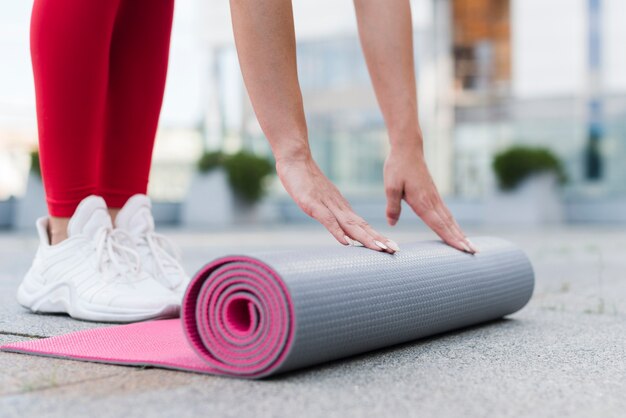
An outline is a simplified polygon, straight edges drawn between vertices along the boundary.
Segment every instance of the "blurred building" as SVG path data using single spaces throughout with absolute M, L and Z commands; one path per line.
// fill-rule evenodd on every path
M 619 0 L 555 0 L 548 2 L 537 0 L 452 0 L 452 12 L 455 65 L 455 112 L 454 147 L 456 156 L 454 165 L 455 191 L 459 196 L 480 197 L 490 192 L 494 184 L 490 163 L 495 152 L 515 143 L 546 146 L 556 152 L 565 163 L 570 181 L 565 189 L 568 199 L 602 198 L 626 195 L 626 56 L 622 47 L 626 44 L 626 28 L 621 21 L 626 14 L 626 2 Z M 602 167 L 597 176 L 589 176 L 589 125 L 593 116 L 590 104 L 601 109 L 599 116 L 602 132 L 597 151 Z M 594 13 L 599 17 L 594 25 Z
M 565 191 L 569 197 L 589 197 L 626 195 L 626 169 L 622 162 L 626 156 L 626 56 L 620 49 L 626 42 L 626 28 L 619 21 L 626 13 L 626 3 L 620 0 L 555 0 L 547 3 L 539 0 L 413 0 L 414 38 L 421 120 L 425 130 L 427 157 L 437 183 L 444 193 L 466 198 L 482 198 L 495 188 L 490 162 L 496 152 L 516 143 L 547 146 L 557 153 L 564 162 L 570 179 Z M 314 154 L 325 172 L 349 194 L 379 195 L 382 180 L 381 169 L 387 150 L 385 128 L 375 100 L 358 41 L 351 3 L 304 1 L 294 2 L 296 23 L 299 72 Z M 216 97 L 207 117 L 215 146 L 249 147 L 261 152 L 269 152 L 251 109 L 239 76 L 229 20 L 228 5 L 215 6 L 207 1 L 206 38 L 215 63 L 213 72 Z M 599 178 L 590 179 L 586 174 L 590 96 L 592 92 L 592 80 L 603 109 L 603 137 L 598 148 L 604 170 Z M 589 68 L 590 6 L 594 1 L 600 5 L 599 49 L 600 57 L 599 76 L 591 77 Z
M 621 21 L 626 14 L 626 1 L 618 0 L 412 0 L 415 55 L 421 121 L 429 166 L 442 193 L 477 202 L 495 189 L 491 163 L 494 153 L 516 143 L 548 146 L 563 159 L 570 181 L 566 187 L 566 198 L 571 201 L 622 198 L 626 206 L 626 102 L 626 28 Z M 150 192 L 159 199 L 183 200 L 196 160 L 203 149 L 235 151 L 243 147 L 269 156 L 269 148 L 254 116 L 242 81 L 233 40 L 228 2 L 217 0 L 177 0 L 167 88 L 155 153 Z M 387 137 L 359 45 L 352 2 L 325 0 L 294 0 L 298 62 L 312 149 L 321 167 L 347 195 L 382 201 L 382 166 L 388 149 Z M 28 49 L 28 24 L 31 2 L 3 3 L 0 19 L 0 50 L 8 63 L 0 68 L 0 199 L 23 192 L 28 164 L 27 151 L 36 144 L 34 101 Z M 597 119 L 599 140 L 590 148 L 593 120 Z M 600 161 L 596 174 L 589 172 L 590 155 Z M 273 195 L 280 197 L 283 189 L 276 186 Z
M 359 42 L 352 3 L 327 0 L 293 2 L 296 27 L 298 69 L 309 130 L 309 138 L 314 156 L 325 173 L 347 194 L 365 196 L 382 196 L 382 168 L 388 148 L 388 139 L 382 117 L 373 91 Z M 444 192 L 452 191 L 451 106 L 449 86 L 452 81 L 452 62 L 449 52 L 449 5 L 447 1 L 413 0 L 415 58 L 420 93 L 419 98 L 427 151 L 435 179 Z M 206 117 L 207 146 L 230 150 L 242 147 L 269 154 L 269 148 L 254 115 L 241 80 L 232 34 L 228 4 L 223 1 L 206 2 L 205 40 L 211 52 L 212 67 L 210 83 L 212 87 Z
M 0 5 L 0 201 L 12 195 L 20 194 L 24 191 L 30 161 L 28 152 L 36 146 L 37 139 L 33 96 L 34 90 L 31 80 L 23 75 L 31 73 L 28 37 L 29 28 L 28 22 L 31 6 L 28 2 L 12 2 Z

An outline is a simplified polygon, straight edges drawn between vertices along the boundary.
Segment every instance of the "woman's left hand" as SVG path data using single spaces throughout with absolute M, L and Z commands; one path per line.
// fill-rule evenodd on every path
M 447 244 L 457 249 L 470 253 L 476 253 L 477 249 L 467 238 L 444 203 L 432 179 L 424 159 L 421 142 L 415 142 L 397 147 L 393 147 L 384 165 L 384 179 L 387 202 L 386 216 L 389 224 L 393 226 L 399 220 L 401 209 L 401 200 L 405 200 L 416 214 Z

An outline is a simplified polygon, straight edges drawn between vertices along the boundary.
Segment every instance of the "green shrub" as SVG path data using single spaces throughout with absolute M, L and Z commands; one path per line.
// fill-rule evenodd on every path
M 210 152 L 204 152 L 197 162 L 197 168 L 199 172 L 203 173 L 207 173 L 223 165 L 224 155 L 221 151 L 214 151 Z
M 274 164 L 269 160 L 245 151 L 241 151 L 233 155 L 228 155 L 218 151 L 212 152 L 205 152 L 200 158 L 197 163 L 197 168 L 200 173 L 207 173 L 218 168 L 224 168 L 228 178 L 229 184 L 235 195 L 246 204 L 252 204 L 260 200 L 263 196 L 265 192 L 265 183 L 266 179 L 274 170 Z
M 30 152 L 30 164 L 31 162 L 30 168 L 31 172 L 35 174 L 41 178 L 41 174 L 40 159 L 38 150 L 34 150 Z
M 260 200 L 265 193 L 265 183 L 266 179 L 274 170 L 274 165 L 268 159 L 243 151 L 241 151 L 233 155 L 227 156 L 224 160 L 224 164 L 228 177 L 230 185 L 236 196 L 246 203 L 252 204 Z
M 511 190 L 518 186 L 525 179 L 534 174 L 549 172 L 554 173 L 561 184 L 566 181 L 566 176 L 562 165 L 560 161 L 549 149 L 537 147 L 514 146 L 496 155 L 493 162 L 493 166 L 499 185 L 502 190 Z

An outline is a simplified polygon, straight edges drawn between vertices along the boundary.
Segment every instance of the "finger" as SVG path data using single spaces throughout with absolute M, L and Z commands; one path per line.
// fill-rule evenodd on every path
M 340 221 L 341 226 L 346 232 L 349 237 L 359 243 L 363 246 L 370 249 L 381 252 L 386 250 L 388 247 L 382 242 L 377 240 L 358 225 L 351 223 L 343 223 Z
M 415 208 L 411 205 L 413 209 L 432 230 L 447 244 L 461 251 L 468 252 L 472 252 L 469 248 L 449 227 L 446 222 L 442 219 L 434 208 L 434 207 L 422 212 L 419 208 Z
M 454 217 L 445 203 L 441 197 L 439 197 L 438 202 L 438 210 L 444 219 L 446 219 L 453 227 L 459 231 L 461 235 L 465 236 L 461 228 Z
M 477 253 L 478 251 L 477 247 L 468 239 L 466 235 L 457 222 L 443 200 L 439 198 L 438 212 L 440 215 L 456 233 L 465 243 L 470 249 L 472 253 Z
M 408 198 L 407 202 L 415 212 L 427 225 L 449 245 L 465 252 L 472 253 L 471 249 L 465 242 L 465 237 L 454 229 L 451 223 L 447 222 L 446 217 L 441 215 L 438 211 L 438 206 L 440 206 L 441 199 L 439 195 L 425 194 L 414 194 L 411 196 L 419 196 L 419 198 Z
M 458 236 L 448 225 L 434 209 L 425 214 L 422 218 L 425 222 L 436 234 L 440 236 L 445 243 L 461 251 L 471 253 L 471 250 L 461 237 Z
M 346 234 L 339 224 L 336 218 L 330 210 L 322 204 L 317 204 L 311 212 L 311 216 L 323 225 L 333 236 L 337 241 L 343 245 L 351 245 L 352 243 L 346 238 Z
M 366 225 L 365 221 L 357 215 L 352 212 L 338 211 L 337 212 L 333 212 L 340 226 L 346 233 L 348 237 L 359 242 L 364 246 L 375 251 L 387 251 L 388 246 L 371 235 L 363 229 L 362 225 Z M 332 211 L 334 209 L 328 208 Z
M 400 217 L 401 209 L 401 203 L 403 192 L 401 188 L 395 187 L 388 187 L 385 189 L 387 200 L 386 215 L 389 225 L 394 226 L 398 221 Z
M 365 231 L 377 241 L 384 244 L 387 247 L 385 251 L 392 254 L 400 250 L 398 244 L 394 241 L 382 235 L 375 230 L 367 223 L 361 226 Z
M 377 241 L 360 227 L 367 223 L 353 211 L 348 201 L 338 192 L 326 197 L 323 203 L 334 216 L 342 229 L 350 239 L 363 246 L 378 251 L 384 251 L 387 245 L 378 245 L 374 242 Z
M 467 244 L 465 235 L 460 228 L 456 223 L 450 212 L 446 209 L 444 204 L 440 198 L 437 204 L 436 203 L 435 209 L 437 213 L 447 226 L 457 238 L 463 241 Z

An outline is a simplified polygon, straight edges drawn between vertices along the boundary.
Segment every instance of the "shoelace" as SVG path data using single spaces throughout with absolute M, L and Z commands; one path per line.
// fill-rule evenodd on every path
M 144 235 L 145 239 L 139 240 L 139 245 L 145 243 L 156 268 L 159 278 L 163 283 L 173 289 L 181 283 L 181 279 L 185 274 L 180 265 L 180 253 L 174 244 L 164 235 L 153 232 L 149 232 Z M 172 280 L 171 274 L 168 274 L 168 269 L 175 270 L 174 275 L 179 280 Z
M 96 253 L 99 271 L 104 273 L 106 268 L 106 273 L 113 273 L 113 279 L 120 277 L 130 282 L 139 275 L 141 264 L 140 258 L 138 253 L 130 247 L 123 244 L 125 241 L 132 244 L 132 239 L 130 235 L 121 230 L 113 230 L 109 228 L 103 227 L 96 232 Z

